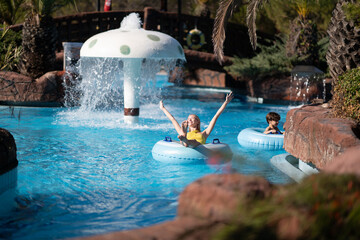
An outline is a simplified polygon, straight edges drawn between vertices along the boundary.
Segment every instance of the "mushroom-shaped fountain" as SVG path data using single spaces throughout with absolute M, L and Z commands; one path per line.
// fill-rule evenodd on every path
M 85 58 L 93 58 L 120 59 L 122 66 L 122 70 L 124 82 L 123 88 L 124 102 L 124 121 L 128 123 L 137 123 L 139 118 L 139 99 L 140 79 L 142 75 L 142 66 L 145 60 L 154 60 L 161 63 L 169 60 L 173 61 L 178 59 L 185 61 L 184 51 L 178 41 L 166 34 L 159 32 L 146 30 L 141 28 L 141 21 L 137 13 L 132 13 L 124 18 L 119 29 L 110 30 L 102 33 L 97 34 L 88 39 L 83 45 L 80 51 L 80 59 Z

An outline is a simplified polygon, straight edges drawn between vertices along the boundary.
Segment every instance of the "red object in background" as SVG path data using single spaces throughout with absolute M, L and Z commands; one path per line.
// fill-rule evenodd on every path
M 105 12 L 110 11 L 111 11 L 111 0 L 105 0 L 104 9 Z

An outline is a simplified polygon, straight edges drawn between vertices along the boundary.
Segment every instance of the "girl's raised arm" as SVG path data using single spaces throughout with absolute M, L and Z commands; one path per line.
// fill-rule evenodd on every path
M 182 129 L 179 124 L 176 120 L 164 106 L 162 99 L 159 103 L 159 106 L 160 108 L 165 114 L 167 116 L 174 126 L 176 130 L 179 135 L 186 136 L 186 134 Z
M 217 112 L 216 113 L 212 119 L 208 127 L 204 130 L 203 134 L 204 134 L 206 138 L 209 136 L 213 129 L 215 125 L 218 118 L 224 110 L 229 102 L 233 99 L 233 93 L 231 92 L 226 95 L 226 98 L 224 102 Z

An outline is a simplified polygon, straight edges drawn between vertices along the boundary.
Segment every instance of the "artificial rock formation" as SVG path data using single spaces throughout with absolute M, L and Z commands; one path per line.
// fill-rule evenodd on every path
M 322 238 L 327 239 L 356 239 L 360 236 L 358 232 L 358 218 L 357 207 L 360 203 L 358 193 L 360 189 L 360 178 L 352 175 L 336 175 L 323 173 L 310 176 L 299 184 L 285 185 L 272 185 L 262 178 L 237 174 L 208 175 L 188 185 L 179 197 L 178 215 L 174 220 L 144 228 L 82 238 L 90 240 L 100 239 L 145 240 L 197 240 L 220 239 L 226 240 L 241 239 L 318 239 Z
M 12 135 L 8 130 L 1 128 L 0 129 L 0 175 L 9 171 L 17 167 L 18 163 L 16 151 L 17 150 L 15 141 Z
M 326 165 L 332 162 L 337 157 L 344 153 L 348 149 L 354 147 L 360 147 L 360 142 L 359 135 L 360 130 L 354 121 L 345 119 L 331 118 L 331 109 L 324 105 L 309 105 L 290 110 L 287 114 L 286 121 L 284 125 L 285 132 L 284 139 L 284 147 L 286 151 L 305 162 L 312 162 L 317 168 L 321 169 Z
M 327 164 L 323 170 L 323 171 L 327 173 L 342 174 L 354 174 L 358 176 L 360 176 L 360 146 L 355 146 L 346 150 L 346 152 L 336 157 L 333 162 Z
M 273 189 L 271 184 L 263 178 L 252 176 L 246 176 L 238 174 L 225 174 L 221 175 L 208 175 L 192 183 L 180 194 L 178 211 L 177 213 L 178 217 L 196 217 L 201 219 L 205 219 L 213 221 L 226 222 L 231 221 L 234 215 L 234 210 L 242 201 L 247 202 L 256 199 L 262 199 L 269 196 Z
M 100 239 L 144 240 L 144 239 L 163 240 L 207 240 L 213 238 L 223 227 L 232 222 L 237 211 L 236 210 L 239 204 L 250 204 L 254 200 L 261 200 L 270 196 L 274 189 L 272 185 L 264 179 L 260 177 L 250 176 L 246 176 L 238 174 L 223 174 L 219 175 L 213 174 L 204 177 L 192 183 L 180 194 L 178 212 L 177 216 L 175 220 L 140 229 L 110 233 L 102 235 L 82 238 L 81 239 L 93 240 Z
M 23 75 L 13 72 L 2 71 L 0 74 L 0 102 L 4 104 L 11 105 L 23 105 L 46 106 L 60 106 L 63 97 L 63 93 L 62 78 L 63 72 L 56 72 L 58 71 L 49 72 L 40 77 L 36 79 L 33 79 L 27 76 Z

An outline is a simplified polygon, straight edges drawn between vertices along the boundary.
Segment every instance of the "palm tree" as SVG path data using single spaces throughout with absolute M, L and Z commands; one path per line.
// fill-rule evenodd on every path
M 346 71 L 353 68 L 360 67 L 360 27 L 354 23 L 360 19 L 348 19 L 344 11 L 345 7 L 353 4 L 357 1 L 351 0 L 339 0 L 334 10 L 327 32 L 329 36 L 329 46 L 328 51 L 326 57 L 329 68 L 330 73 L 334 80 L 337 81 L 338 77 Z M 356 6 L 359 10 L 360 6 L 358 2 Z
M 21 17 L 22 13 L 20 10 L 20 6 L 23 4 L 24 0 L 0 0 L 0 21 L 5 24 L 10 25 L 11 25 L 15 24 L 20 17 Z
M 296 7 L 297 16 L 292 22 L 290 26 L 290 32 L 288 40 L 286 44 L 286 52 L 288 57 L 296 56 L 297 60 L 297 64 L 310 65 L 314 65 L 317 61 L 318 57 L 317 32 L 318 34 L 316 25 L 310 16 L 312 7 L 312 5 L 316 2 L 311 0 L 296 0 L 294 3 Z
M 347 69 L 360 66 L 359 47 L 360 43 L 359 28 L 354 25 L 354 21 L 345 18 L 344 10 L 342 6 L 356 2 L 356 0 L 339 0 L 339 1 L 334 11 L 328 31 L 330 44 L 327 59 L 332 77 L 336 80 L 338 75 L 345 71 Z M 240 0 L 222 0 L 217 12 L 213 32 L 213 38 L 214 52 L 219 62 L 222 63 L 224 55 L 223 52 L 223 44 L 225 40 L 225 26 L 229 17 L 231 16 L 232 12 L 242 1 Z M 268 0 L 250 0 L 247 7 L 247 22 L 250 41 L 254 49 L 256 49 L 257 36 L 256 35 L 256 11 Z
M 75 0 L 27 0 L 26 3 L 29 12 L 23 25 L 22 36 L 22 41 L 23 53 L 20 65 L 20 72 L 25 75 L 35 78 L 39 77 L 45 73 L 54 69 L 55 59 L 56 58 L 55 54 L 57 38 L 57 33 L 56 26 L 53 20 L 52 15 L 56 10 L 70 3 L 75 4 Z

